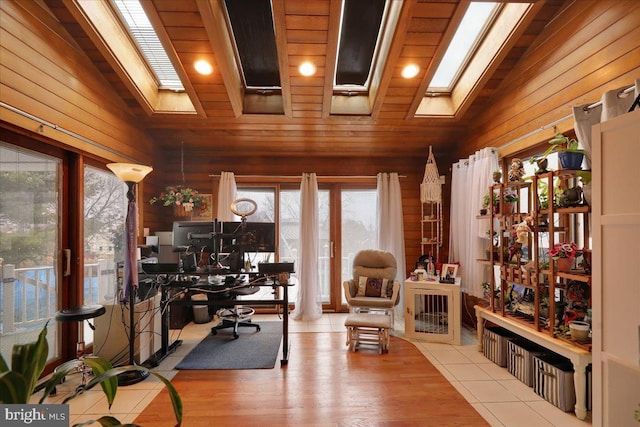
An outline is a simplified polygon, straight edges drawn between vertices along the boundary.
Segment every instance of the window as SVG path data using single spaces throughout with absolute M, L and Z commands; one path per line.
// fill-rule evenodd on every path
M 159 89 L 168 89 L 176 91 L 184 91 L 184 87 L 179 77 L 150 22 L 139 0 L 112 0 L 122 19 L 136 43 L 159 82 Z
M 280 91 L 280 80 L 278 59 L 271 2 L 267 0 L 225 0 L 226 9 L 233 41 L 234 39 L 241 75 L 246 89 L 261 90 Z
M 475 51 L 480 41 L 484 36 L 496 15 L 499 10 L 497 3 L 485 2 L 472 2 L 466 12 L 441 62 L 428 88 L 428 92 L 450 92 L 464 68 Z
M 379 41 L 385 8 L 386 0 L 373 0 L 369 1 L 353 0 L 345 0 L 343 6 L 338 55 L 336 64 L 335 81 L 335 90 L 341 91 L 360 90 L 364 91 L 368 90 L 369 83 L 379 45 Z

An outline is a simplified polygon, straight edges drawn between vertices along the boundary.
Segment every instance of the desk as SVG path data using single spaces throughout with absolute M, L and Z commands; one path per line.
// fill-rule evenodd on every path
M 224 299 L 204 301 L 185 301 L 173 302 L 174 304 L 191 306 L 196 305 L 212 305 L 218 307 L 232 307 L 241 303 L 245 305 L 256 306 L 282 306 L 283 318 L 283 346 L 281 364 L 283 366 L 288 364 L 289 345 L 288 338 L 288 289 L 291 284 L 280 284 L 277 280 L 269 284 L 262 282 L 251 286 L 265 286 L 278 288 L 282 288 L 282 298 L 276 298 L 269 300 L 245 299 L 240 300 L 230 299 Z M 182 291 L 187 290 L 202 293 L 212 292 L 212 287 L 203 283 L 201 286 L 191 283 L 187 286 L 181 284 L 185 282 L 171 281 L 161 286 L 162 292 L 162 311 L 163 315 L 161 333 L 162 341 L 160 353 L 158 361 L 160 361 L 182 343 L 177 341 L 169 346 L 169 317 L 167 307 L 169 303 L 169 291 L 173 289 Z M 222 286 L 220 291 L 226 290 Z

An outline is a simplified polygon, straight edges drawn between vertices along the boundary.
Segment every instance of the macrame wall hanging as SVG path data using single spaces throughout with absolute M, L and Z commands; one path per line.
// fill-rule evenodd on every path
M 422 249 L 423 255 L 427 255 L 435 261 L 439 261 L 439 250 L 442 245 L 442 187 L 443 181 L 439 174 L 435 158 L 432 151 L 431 145 L 429 148 L 429 154 L 425 168 L 423 180 L 420 186 L 420 195 L 422 210 L 421 228 L 422 240 Z
M 420 186 L 421 200 L 423 203 L 432 202 L 441 203 L 442 197 L 442 186 L 435 158 L 432 151 L 431 145 L 429 148 L 429 154 L 425 169 L 423 180 Z

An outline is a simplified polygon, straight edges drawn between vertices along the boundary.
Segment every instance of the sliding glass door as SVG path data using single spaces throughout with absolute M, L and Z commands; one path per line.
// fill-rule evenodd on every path
M 112 172 L 87 165 L 84 166 L 84 233 L 83 237 L 84 245 L 84 275 L 82 296 L 84 305 L 98 304 L 109 305 L 116 303 L 118 295 L 116 275 L 118 261 L 122 262 L 124 258 L 124 227 L 126 212 L 126 186 Z M 89 327 L 83 328 L 84 340 L 87 346 L 93 342 L 93 332 Z
M 52 319 L 58 309 L 61 295 L 61 229 L 62 159 L 0 142 L 0 276 L 3 280 L 0 289 L 0 350 L 5 360 L 10 361 L 13 344 L 34 341 L 46 322 Z M 57 323 L 53 320 L 48 326 L 49 359 L 57 358 L 60 354 L 60 343 Z

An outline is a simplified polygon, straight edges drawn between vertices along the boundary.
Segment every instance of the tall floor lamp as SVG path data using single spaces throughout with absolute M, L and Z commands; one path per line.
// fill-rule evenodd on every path
M 153 169 L 148 166 L 125 163 L 111 163 L 106 165 L 116 176 L 127 184 L 128 188 L 127 194 L 128 204 L 125 226 L 125 250 L 123 284 L 125 293 L 122 301 L 129 303 L 129 365 L 135 365 L 134 354 L 135 330 L 134 321 L 135 294 L 138 286 L 137 239 L 138 220 L 136 198 L 136 184 L 142 181 Z M 126 386 L 140 382 L 150 375 L 148 371 L 131 370 L 118 375 L 118 385 Z

